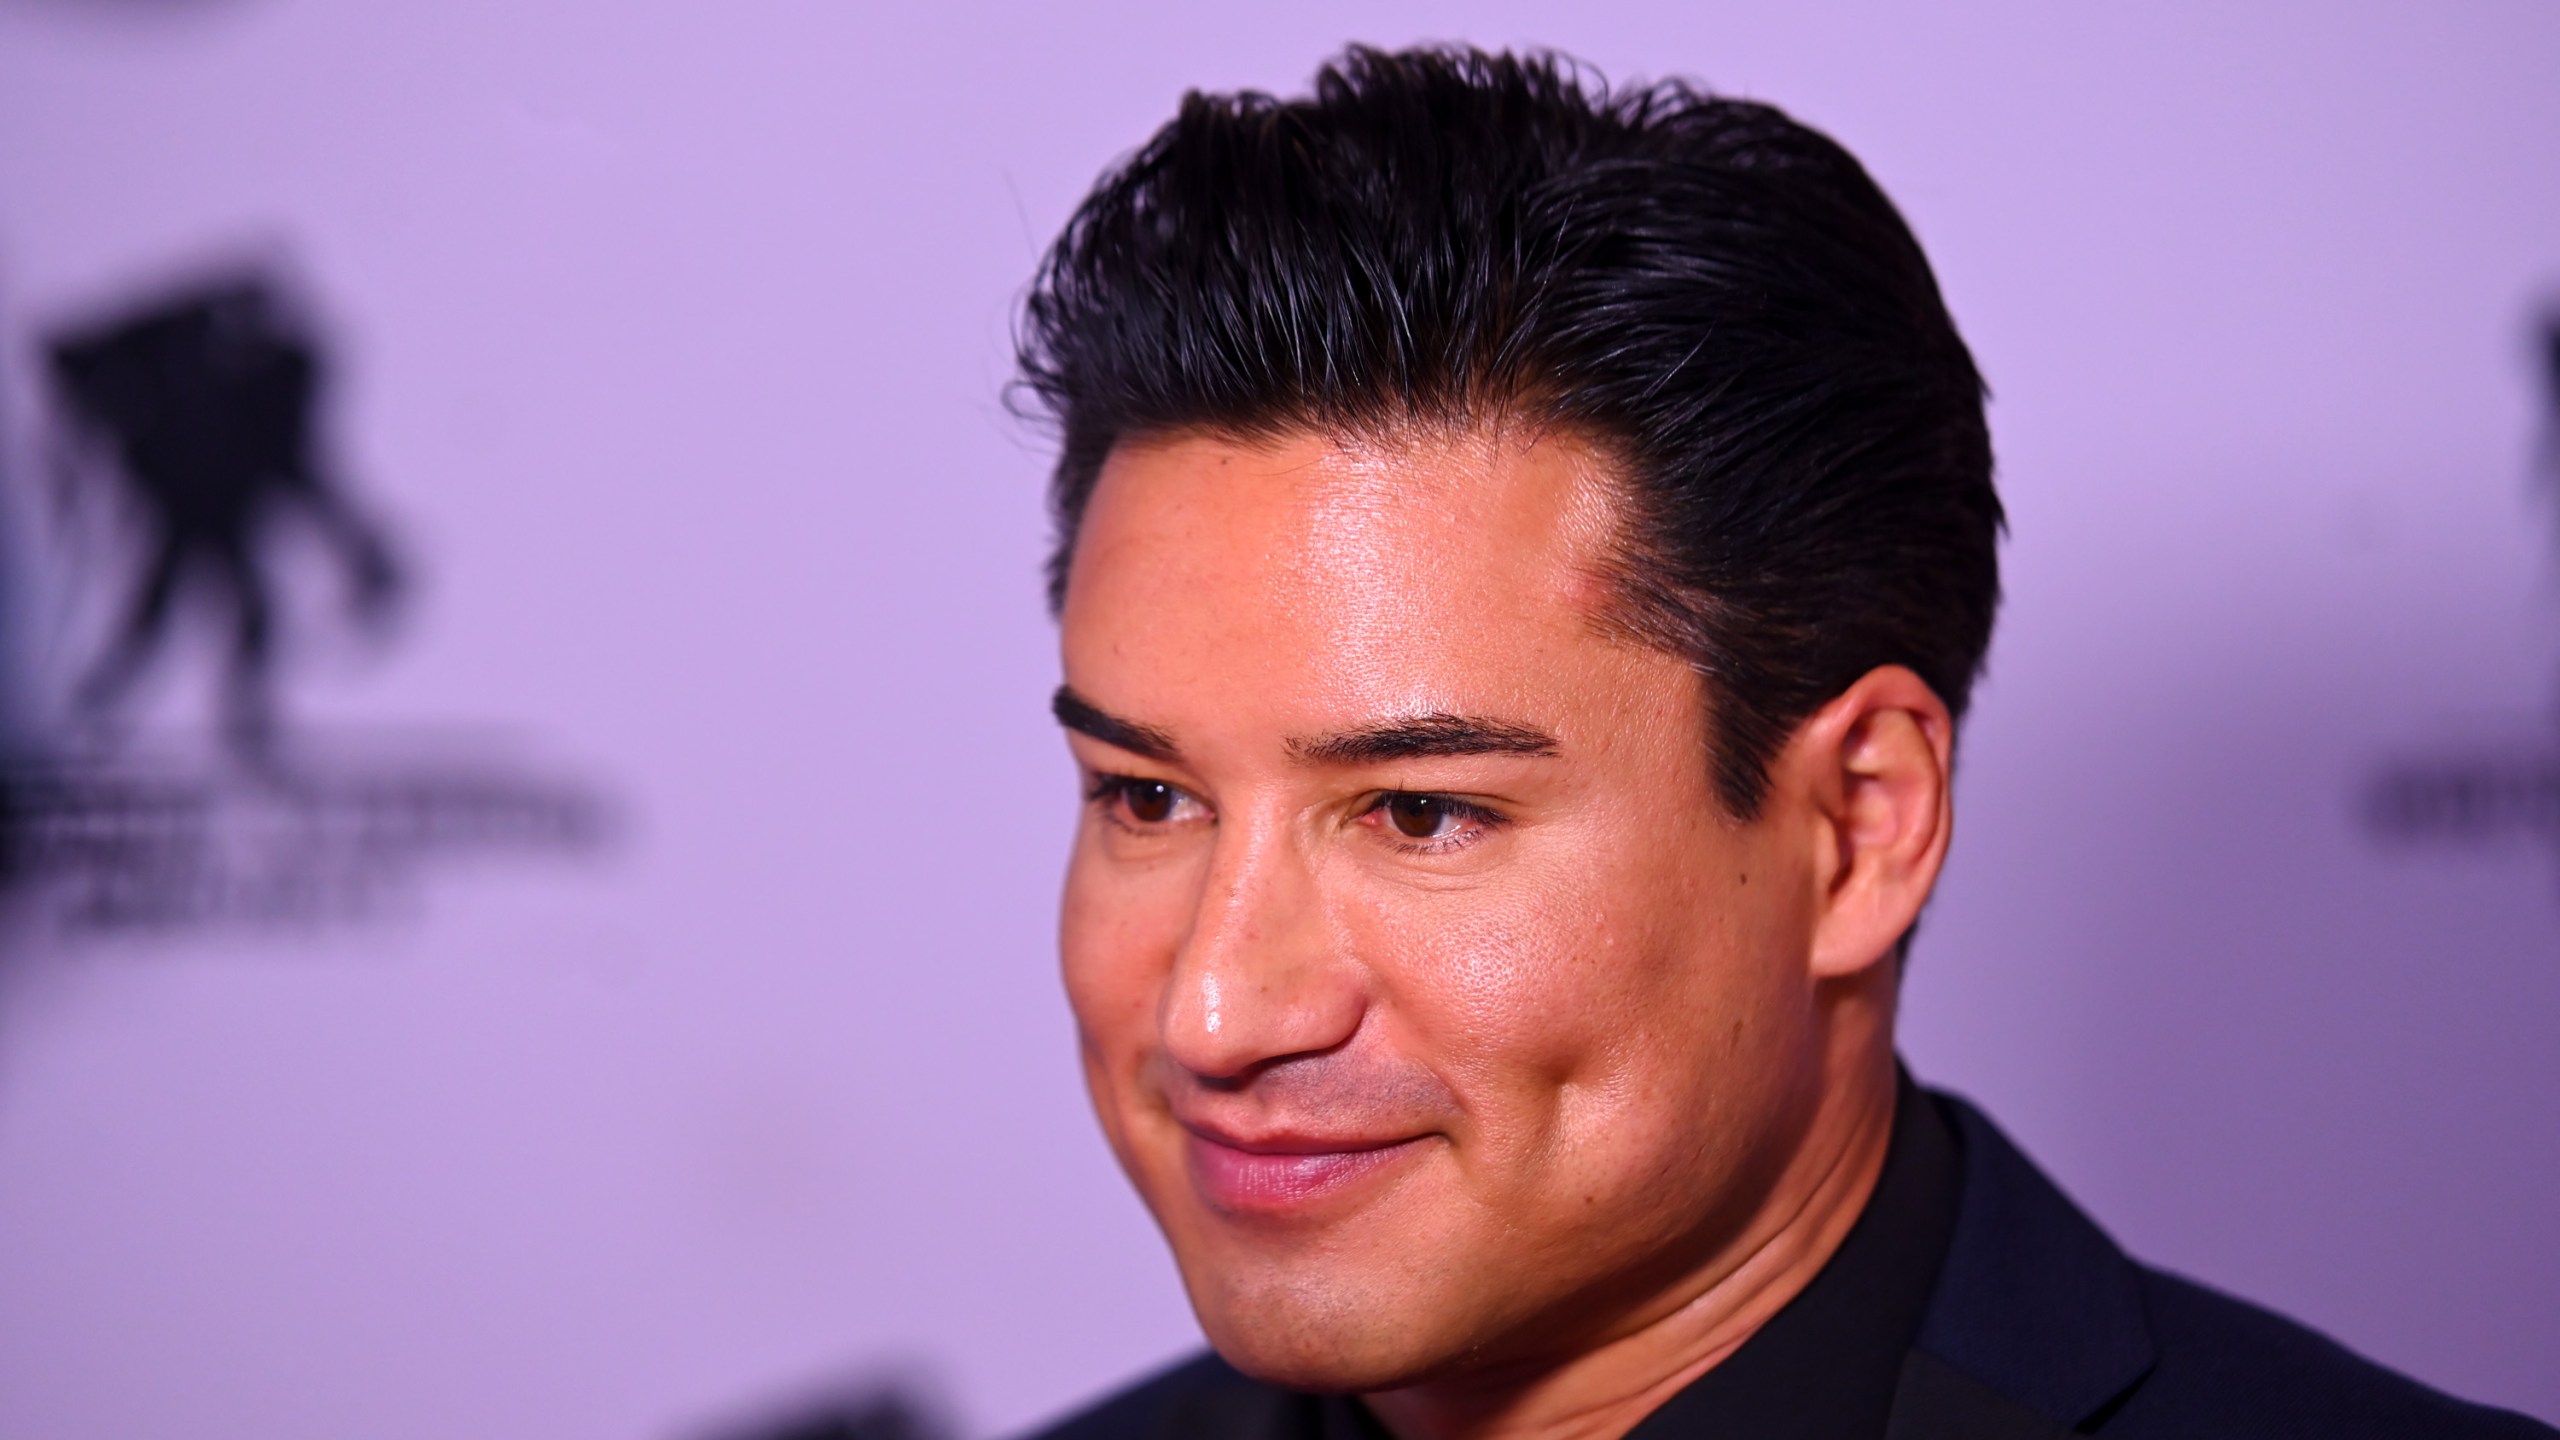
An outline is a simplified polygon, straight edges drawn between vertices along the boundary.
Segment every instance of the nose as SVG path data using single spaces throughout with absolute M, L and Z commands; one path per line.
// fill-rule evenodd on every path
M 1248 1077 L 1257 1067 L 1291 1056 L 1329 1051 L 1352 1038 L 1367 1006 L 1359 970 L 1335 943 L 1314 864 L 1283 821 L 1223 826 L 1163 1003 L 1160 1024 L 1169 1057 L 1203 1080 L 1230 1081 Z

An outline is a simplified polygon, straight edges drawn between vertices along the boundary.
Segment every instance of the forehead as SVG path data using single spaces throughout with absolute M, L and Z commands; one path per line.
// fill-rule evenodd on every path
M 1367 442 L 1306 434 L 1258 443 L 1192 434 L 1119 447 L 1105 464 L 1080 527 L 1062 618 L 1070 680 L 1178 691 L 1203 683 L 1236 700 L 1279 701 L 1301 723 L 1357 721 L 1381 714 L 1529 703 L 1591 651 L 1617 649 L 1596 622 L 1607 600 L 1616 508 L 1605 457 L 1567 436 L 1464 433 Z M 1121 692 L 1123 704 L 1171 705 L 1184 696 Z

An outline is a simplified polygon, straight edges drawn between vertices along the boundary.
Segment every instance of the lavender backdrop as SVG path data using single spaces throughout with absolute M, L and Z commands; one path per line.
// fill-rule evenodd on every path
M 294 682 L 295 716 L 345 734 L 499 726 L 615 796 L 621 839 L 591 859 L 448 866 L 396 913 L 318 927 L 18 939 L 0 954 L 0 1432 L 13 1436 L 685 1437 L 890 1375 L 933 1389 L 974 1434 L 1021 1426 L 1193 1342 L 1169 1265 L 1089 1128 L 1051 970 L 1050 903 L 1073 799 L 1042 705 L 1054 666 L 1035 587 L 1043 449 L 1000 409 L 1008 304 L 1081 187 L 1194 85 L 1291 87 L 1344 39 L 1556 43 L 1618 74 L 1682 72 L 1783 104 L 1860 152 L 1914 219 L 1988 374 L 2012 527 L 2009 607 L 1965 760 L 1958 855 L 1910 980 L 1907 1050 L 1923 1076 L 1976 1095 L 2140 1254 L 2277 1304 L 2435 1382 L 2560 1419 L 2560 851 L 2521 825 L 2459 845 L 2378 837 L 2359 808 L 2377 772 L 2413 757 L 2549 747 L 2560 662 L 2553 514 L 2528 494 L 2541 405 L 2531 325 L 2560 276 L 2560 10 L 2543 3 L 1904 7 L 1758 3 L 935 6 L 490 0 L 396 6 L 293 0 L 0 2 L 0 396 L 11 575 L 43 578 L 69 565 L 33 495 L 33 340 L 51 320 L 216 253 L 286 256 L 341 338 L 346 468 L 407 535 L 423 582 L 408 633 L 373 661 L 327 651 Z M 10 610 L 21 728 L 44 724 L 69 601 Z M 162 686 L 151 722 L 181 732 L 202 673 Z

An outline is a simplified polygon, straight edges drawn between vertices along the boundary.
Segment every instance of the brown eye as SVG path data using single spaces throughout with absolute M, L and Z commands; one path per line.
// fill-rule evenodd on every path
M 1159 823 L 1171 817 L 1176 806 L 1176 791 L 1168 784 L 1158 781 L 1132 780 L 1122 789 L 1122 801 L 1132 819 L 1142 823 Z
M 1430 839 L 1440 837 L 1451 817 L 1451 808 L 1446 800 L 1426 795 L 1403 794 L 1389 797 L 1385 803 L 1388 818 L 1399 834 L 1411 839 Z

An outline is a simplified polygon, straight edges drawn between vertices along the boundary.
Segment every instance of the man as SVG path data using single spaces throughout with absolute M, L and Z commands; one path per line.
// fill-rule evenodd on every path
M 1955 732 L 1992 629 L 2000 522 L 1978 376 L 1908 229 L 1850 155 L 1775 111 L 1670 86 L 1606 93 L 1551 58 L 1351 50 L 1300 100 L 1197 96 L 1077 212 L 1026 301 L 1024 381 L 1062 428 L 1052 578 L 1066 669 L 1056 702 L 1088 794 L 1063 902 L 1062 959 L 1092 1097 L 1112 1147 L 1164 1230 L 1214 1351 L 1065 1422 L 1056 1437 L 1303 1437 L 2551 1435 L 2535 1423 L 2440 1397 L 2281 1319 L 2130 1262 L 1975 1111 L 1901 1076 L 1891 1034 L 1906 946 L 1948 850 Z

